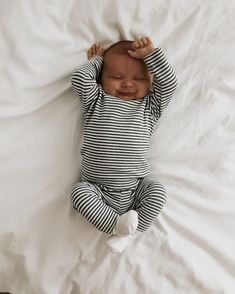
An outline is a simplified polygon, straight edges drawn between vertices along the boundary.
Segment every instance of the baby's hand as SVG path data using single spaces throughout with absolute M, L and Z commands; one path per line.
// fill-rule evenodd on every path
M 141 59 L 142 59 L 147 55 L 151 53 L 155 50 L 155 48 L 150 37 L 144 37 L 142 38 L 137 40 L 133 42 L 132 46 L 132 50 L 128 50 L 129 55 L 134 58 Z
M 103 56 L 104 50 L 102 46 L 101 47 L 100 43 L 95 43 L 90 47 L 92 48 L 88 49 L 87 54 L 88 59 L 90 59 L 96 56 Z

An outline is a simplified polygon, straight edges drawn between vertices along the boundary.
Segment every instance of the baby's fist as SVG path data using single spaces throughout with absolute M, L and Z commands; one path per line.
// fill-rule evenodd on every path
M 88 59 L 90 59 L 96 56 L 103 56 L 104 51 L 103 47 L 99 44 L 101 43 L 95 43 L 88 49 L 87 54 Z
M 146 56 L 151 53 L 155 50 L 155 48 L 150 37 L 144 37 L 140 39 L 138 39 L 132 43 L 132 50 L 128 50 L 129 55 L 134 58 L 141 59 L 142 59 Z

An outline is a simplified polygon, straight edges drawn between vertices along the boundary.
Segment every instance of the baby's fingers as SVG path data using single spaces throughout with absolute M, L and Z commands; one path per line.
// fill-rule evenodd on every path
M 100 43 L 94 43 L 87 52 L 87 55 L 88 59 L 92 59 L 91 58 L 96 56 L 99 55 L 97 56 L 101 56 L 103 55 L 103 51 L 104 51 Z
M 134 51 L 138 49 L 142 48 L 142 44 L 140 40 L 137 40 L 132 43 L 132 48 Z
M 144 37 L 142 38 L 137 40 L 133 42 L 132 46 L 133 50 L 141 49 L 147 47 L 148 45 L 152 43 L 150 37 Z
M 100 48 L 101 47 L 99 43 L 94 43 L 91 48 L 91 51 L 93 55 L 95 55 L 99 52 Z
M 88 49 L 87 53 L 88 59 L 92 58 L 94 55 L 95 48 L 95 44 L 91 44 L 93 45 Z

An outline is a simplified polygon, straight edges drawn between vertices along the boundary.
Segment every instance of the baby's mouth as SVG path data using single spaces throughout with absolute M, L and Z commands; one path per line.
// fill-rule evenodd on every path
M 128 92 L 122 91 L 118 91 L 118 95 L 123 96 L 129 96 L 127 97 L 135 95 L 137 93 L 133 92 Z

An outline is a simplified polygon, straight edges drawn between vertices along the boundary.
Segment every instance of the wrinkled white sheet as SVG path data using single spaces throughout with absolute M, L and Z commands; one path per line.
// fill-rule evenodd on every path
M 1 0 L 0 5 L 1 55 L 0 106 L 0 290 L 20 294 L 94 294 L 130 294 L 235 293 L 235 163 L 234 76 L 235 70 L 234 1 L 186 0 L 111 1 L 65 0 L 44 1 L 34 0 Z M 122 38 L 131 39 L 149 34 L 157 45 L 164 49 L 178 76 L 179 86 L 175 96 L 158 125 L 152 141 L 152 147 L 149 155 L 151 164 L 151 175 L 166 186 L 168 193 L 168 201 L 160 217 L 145 234 L 137 234 L 125 253 L 118 257 L 109 253 L 105 245 L 106 236 L 97 231 L 72 210 L 69 197 L 70 189 L 79 177 L 80 161 L 80 149 L 82 137 L 82 117 L 80 104 L 70 86 L 70 73 L 85 61 L 87 48 L 95 41 L 100 41 L 105 47 Z

